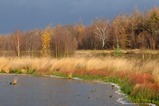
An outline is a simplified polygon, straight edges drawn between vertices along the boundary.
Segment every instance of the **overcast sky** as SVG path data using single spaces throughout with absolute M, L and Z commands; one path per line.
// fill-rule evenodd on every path
M 63 24 L 61 25 L 69 24 L 73 24 L 74 22 L 78 23 L 79 19 L 81 18 L 84 25 L 86 25 L 90 24 L 92 20 L 96 17 L 114 17 L 114 15 L 119 15 L 119 14 L 123 9 L 124 13 L 132 13 L 133 9 L 135 7 L 135 3 L 140 11 L 142 11 L 145 7 L 148 11 L 149 10 L 155 5 L 159 8 L 159 0 L 0 0 L 0 34 L 4 33 L 6 34 L 13 31 L 13 30 L 18 28 L 19 25 L 22 31 L 29 30 L 36 28 L 44 28 L 50 24 L 51 22 L 53 26 L 54 26 L 58 24 Z

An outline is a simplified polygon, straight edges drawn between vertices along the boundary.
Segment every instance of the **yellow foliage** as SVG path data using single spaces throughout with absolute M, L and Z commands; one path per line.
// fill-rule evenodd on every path
M 16 84 L 18 79 L 19 78 L 15 78 L 14 81 L 13 85 L 14 84 Z
M 28 73 L 27 72 L 27 70 L 23 69 L 20 71 L 24 74 Z
M 42 56 L 44 56 L 45 57 L 49 55 L 50 49 L 51 33 L 52 34 L 51 30 L 50 25 L 44 30 L 44 32 L 41 37 L 42 39 L 42 53 L 41 51 Z
M 69 73 L 69 78 L 72 78 L 72 73 Z

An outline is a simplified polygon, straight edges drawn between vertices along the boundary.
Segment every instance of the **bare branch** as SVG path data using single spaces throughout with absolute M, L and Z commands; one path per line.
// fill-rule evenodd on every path
M 101 23 L 103 25 L 99 26 L 96 26 L 97 32 L 93 32 L 97 35 L 98 38 L 102 40 L 102 42 L 103 46 L 102 46 L 103 48 L 105 44 L 105 40 L 111 35 L 109 35 L 110 29 L 108 29 L 109 21 L 105 21 Z

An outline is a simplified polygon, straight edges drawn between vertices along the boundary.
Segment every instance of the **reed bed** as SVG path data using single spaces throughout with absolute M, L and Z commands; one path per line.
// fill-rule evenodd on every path
M 17 70 L 17 69 L 21 70 L 23 69 L 24 73 L 26 72 L 24 70 L 33 70 L 37 71 L 40 70 L 41 72 L 45 70 L 45 72 L 46 74 L 63 71 L 70 70 L 72 74 L 74 71 L 75 70 L 96 70 L 97 72 L 100 70 L 110 72 L 125 72 L 131 74 L 141 73 L 144 74 L 151 74 L 156 82 L 159 82 L 159 61 L 157 60 L 147 61 L 143 63 L 142 62 L 142 61 L 134 59 L 129 60 L 124 58 L 111 57 L 97 58 L 80 58 L 74 57 L 57 59 L 53 58 L 33 58 L 29 57 L 15 58 L 12 57 L 8 58 L 4 57 L 0 57 L 0 71 L 3 72 L 9 73 L 12 70 Z

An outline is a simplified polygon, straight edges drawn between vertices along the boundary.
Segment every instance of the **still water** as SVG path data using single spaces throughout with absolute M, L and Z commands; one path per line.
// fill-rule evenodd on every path
M 112 89 L 112 85 L 108 84 L 103 84 L 99 82 L 95 82 L 80 80 L 62 78 L 48 77 L 38 77 L 27 75 L 13 75 L 1 74 L 0 77 L 0 106 L 12 106 L 10 105 L 17 106 L 46 106 L 126 106 L 117 101 L 117 99 L 122 97 L 123 96 L 115 93 L 117 89 L 116 87 Z M 18 79 L 16 85 L 9 85 L 11 84 L 9 83 L 14 81 L 14 79 Z

